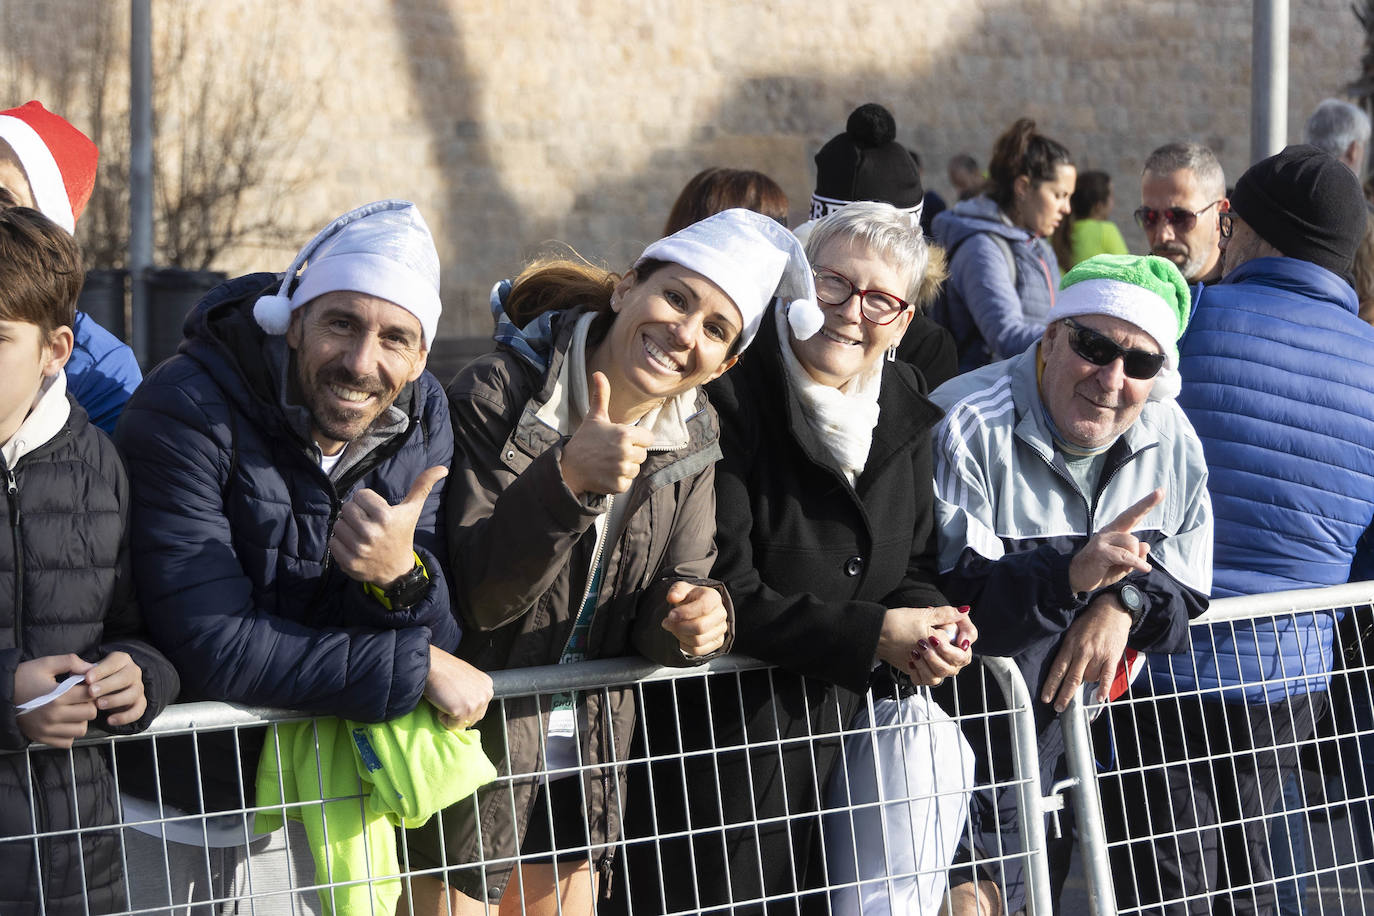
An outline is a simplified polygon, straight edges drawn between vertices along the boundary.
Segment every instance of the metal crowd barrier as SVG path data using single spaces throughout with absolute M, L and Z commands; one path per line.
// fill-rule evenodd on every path
M 1305 896 L 1308 912 L 1374 912 L 1374 842 L 1369 839 L 1374 782 L 1374 710 L 1362 634 L 1374 627 L 1374 582 L 1344 587 L 1219 601 L 1193 627 L 1194 640 L 1349 617 L 1336 631 L 1336 655 L 1349 661 L 1329 677 L 1317 670 L 1272 671 L 1265 684 L 1320 686 L 1334 725 L 1308 708 L 1260 721 L 1244 702 L 1225 708 L 1252 741 L 1242 753 L 1204 744 L 1177 759 L 1126 759 L 1113 738 L 1132 734 L 1137 755 L 1161 742 L 1163 704 L 1219 702 L 1219 689 L 1146 692 L 1140 684 L 1106 710 L 1075 700 L 1063 717 L 1069 776 L 1053 795 L 1041 779 L 1029 690 L 1007 659 L 982 659 L 959 676 L 960 689 L 936 704 L 928 691 L 881 690 L 858 698 L 744 658 L 725 658 L 696 669 L 661 669 L 642 661 L 619 659 L 493 673 L 496 694 L 485 726 L 488 750 L 505 738 L 520 704 L 576 693 L 575 710 L 631 692 L 641 712 L 627 753 L 514 774 L 504 766 L 481 792 L 513 811 L 521 784 L 554 785 L 554 805 L 537 816 L 550 828 L 569 798 L 583 830 L 571 840 L 552 829 L 560 871 L 584 864 L 567 889 L 604 914 L 830 911 L 838 914 L 943 913 L 950 882 L 974 874 L 1005 883 L 1012 864 L 1022 872 L 1026 911 L 1037 916 L 1061 909 L 1050 876 L 1046 819 L 1071 804 L 1091 913 L 1273 911 L 1282 893 Z M 333 912 L 414 913 L 407 891 L 455 866 L 510 866 L 514 871 L 504 903 L 521 913 L 520 878 L 547 868 L 551 853 L 522 850 L 471 862 L 421 862 L 409 832 L 366 821 L 368 789 L 360 778 L 317 799 L 254 804 L 252 762 L 237 771 L 244 802 L 212 820 L 168 807 L 167 799 L 126 800 L 121 827 L 99 812 L 68 811 L 71 823 L 45 830 L 54 813 L 34 802 L 29 829 L 0 839 L 0 863 L 21 845 L 36 859 L 45 881 L 115 861 L 137 891 L 131 903 L 48 901 L 27 877 L 38 913 L 283 914 Z M 121 786 L 138 781 L 115 745 L 154 745 L 160 775 L 207 793 L 200 769 L 173 770 L 170 742 L 191 738 L 203 752 L 216 745 L 227 759 L 271 723 L 305 723 L 304 750 L 294 763 L 325 781 L 328 723 L 287 711 L 191 702 L 171 707 L 142 736 L 92 736 L 77 745 L 101 749 Z M 1174 890 L 1140 864 L 1188 860 L 1196 850 L 1235 866 L 1220 850 L 1249 827 L 1252 842 L 1249 880 Z M 971 792 L 1010 789 L 1017 813 L 1006 848 L 977 849 L 965 818 Z M 1246 809 L 1219 771 L 1281 771 L 1290 759 L 1304 763 L 1291 805 L 1266 781 L 1259 810 Z M 1219 800 L 1213 813 L 1190 798 L 1132 798 L 1122 780 L 1166 782 L 1178 770 L 1190 771 Z M 362 871 L 332 857 L 317 868 L 306 833 L 294 813 L 328 843 L 351 821 L 362 820 Z M 599 785 L 626 826 L 616 842 L 599 845 L 585 830 L 588 785 Z M 1 755 L 0 762 L 33 780 L 41 759 L 67 760 L 67 787 L 76 791 L 75 751 L 33 748 Z M 967 735 L 978 735 L 980 756 L 1010 758 L 1010 768 L 975 781 Z M 104 860 L 65 857 L 62 845 L 75 838 L 106 841 Z M 287 829 L 255 837 L 254 821 L 261 814 L 287 816 Z M 394 838 L 397 865 L 387 870 L 373 842 Z M 267 733 L 280 757 L 291 756 L 283 738 Z M 11 890 L 25 878 L 6 873 Z
M 1167 668 L 1169 687 L 1144 671 L 1128 695 L 1104 707 L 1077 699 L 1063 715 L 1081 854 L 1092 913 L 1374 913 L 1374 844 L 1371 840 L 1371 804 L 1374 800 L 1374 715 L 1369 678 L 1374 666 L 1374 582 L 1217 600 L 1190 628 L 1194 646 L 1210 646 L 1217 657 L 1232 661 L 1282 635 L 1294 634 L 1309 647 L 1298 666 L 1278 664 L 1243 682 L 1252 694 L 1222 686 L 1194 665 Z M 1317 633 L 1330 628 L 1334 666 L 1321 660 Z
M 551 772 L 513 773 L 504 768 L 484 790 L 514 807 L 514 787 L 534 777 L 573 785 L 571 796 L 586 806 L 577 776 L 613 775 L 611 802 L 628 821 L 613 869 L 599 876 L 596 910 L 603 913 L 730 912 L 737 908 L 811 905 L 828 896 L 835 912 L 871 913 L 891 900 L 890 913 L 936 912 L 943 902 L 953 845 L 966 839 L 964 815 L 973 780 L 960 728 L 976 717 L 1004 723 L 1018 758 L 1013 774 L 999 784 L 1013 789 L 1025 811 L 1042 809 L 1029 695 L 1011 663 L 993 658 L 961 675 L 1011 698 L 1002 712 L 943 716 L 923 688 L 900 700 L 844 695 L 748 659 L 727 657 L 695 669 L 661 669 L 642 661 L 619 659 L 493 673 L 496 695 L 487 716 L 504 733 L 507 711 L 523 699 L 578 692 L 608 698 L 621 688 L 633 692 L 642 712 L 630 752 L 601 764 L 578 761 Z M 315 819 L 327 842 L 341 812 L 356 815 L 368 808 L 364 783 L 309 801 L 252 804 L 253 771 L 237 768 L 245 802 L 211 819 L 171 807 L 167 798 L 125 799 L 122 828 L 80 810 L 63 830 L 32 829 L 0 839 L 0 862 L 16 844 L 27 844 L 47 882 L 58 868 L 94 869 L 96 863 L 65 857 L 60 844 L 73 839 L 106 840 L 135 895 L 113 910 L 95 900 L 53 902 L 33 888 L 34 912 L 256 914 L 387 911 L 367 892 L 441 874 L 438 867 L 413 861 L 410 834 L 395 830 L 399 868 L 392 872 L 344 873 L 316 868 L 301 824 L 288 818 L 286 830 L 254 838 L 254 820 L 262 813 Z M 168 742 L 192 738 L 198 750 L 231 759 L 253 735 L 272 723 L 307 723 L 315 757 L 295 766 L 316 768 L 324 785 L 329 743 L 325 722 L 288 711 L 199 702 L 171 706 L 139 737 L 91 736 L 76 746 L 101 748 L 121 786 L 137 780 L 118 745 L 152 744 L 157 775 L 187 780 L 203 800 L 202 773 L 174 771 Z M 704 889 L 676 909 L 665 905 L 664 885 L 699 875 L 717 876 L 724 843 L 778 859 L 773 840 L 808 834 L 816 844 L 809 859 L 792 848 L 780 855 L 792 873 L 782 890 L 739 873 L 727 899 L 711 899 Z M 1025 867 L 1032 912 L 1050 913 L 1042 817 L 1022 818 L 1018 848 L 994 851 L 989 868 L 1016 861 Z M 766 790 L 749 781 L 753 772 L 782 778 L 799 760 L 808 766 L 829 757 L 836 775 L 827 786 L 819 769 L 792 782 L 807 791 L 775 800 L 782 806 L 733 821 L 721 798 L 748 799 Z M 725 722 L 743 716 L 751 678 L 765 689 L 809 693 L 794 709 L 768 703 L 752 712 L 752 724 L 727 738 Z M 733 708 L 710 709 L 707 741 L 685 737 L 679 726 L 690 704 L 731 697 Z M 33 778 L 41 757 L 73 759 L 75 751 L 33 748 L 0 756 Z M 704 790 L 685 776 L 729 762 L 745 781 Z M 598 865 L 601 852 L 583 835 L 581 842 L 559 845 L 559 863 Z M 548 858 L 524 853 L 485 864 L 514 866 L 513 889 L 530 866 Z M 681 822 L 664 821 L 670 796 L 686 803 Z M 284 760 L 292 755 L 284 740 L 269 731 L 267 740 Z M 364 824 L 361 840 L 370 849 L 378 828 Z M 30 810 L 35 824 L 44 816 L 42 803 Z M 345 893 L 365 886 L 363 900 Z M 403 895 L 398 912 L 413 912 Z

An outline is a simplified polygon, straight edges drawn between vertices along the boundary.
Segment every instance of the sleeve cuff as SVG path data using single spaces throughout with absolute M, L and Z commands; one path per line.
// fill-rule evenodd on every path
M 389 612 L 394 609 L 391 601 L 383 589 L 371 582 L 364 582 L 362 585 L 364 592 L 378 602 Z M 429 571 L 420 555 L 413 551 L 414 565 L 420 568 L 426 581 L 432 581 Z

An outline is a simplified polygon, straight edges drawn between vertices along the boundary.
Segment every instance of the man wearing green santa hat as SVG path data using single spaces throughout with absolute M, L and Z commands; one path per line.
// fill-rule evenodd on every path
M 930 396 L 948 413 L 934 433 L 936 509 L 944 590 L 951 603 L 971 605 L 981 652 L 1014 659 L 1033 695 L 1044 786 L 1062 773 L 1064 746 L 1056 716 L 1081 684 L 1095 684 L 1090 695 L 1102 701 L 1125 691 L 1143 652 L 1173 651 L 1187 645 L 1189 619 L 1205 610 L 1211 580 L 1212 518 L 1201 444 L 1175 400 L 1179 387 L 1177 342 L 1190 316 L 1190 292 L 1178 268 L 1163 258 L 1103 255 L 1085 261 L 1065 276 L 1042 338 L 1018 356 L 956 377 Z M 984 736 L 964 727 L 976 752 L 976 784 L 1002 783 L 1006 788 L 974 793 L 968 832 L 951 873 L 954 913 L 1009 912 L 1023 907 L 1024 892 L 1010 754 L 1012 743 L 1004 717 L 993 717 Z M 1000 705 L 995 691 L 966 676 L 955 683 L 961 715 Z M 1066 828 L 1050 846 L 1052 878 L 1063 883 L 1072 832 Z

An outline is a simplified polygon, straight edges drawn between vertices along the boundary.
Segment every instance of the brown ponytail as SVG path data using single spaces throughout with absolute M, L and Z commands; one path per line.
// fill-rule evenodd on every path
M 1033 186 L 1054 179 L 1059 165 L 1073 165 L 1068 149 L 1062 144 L 1035 131 L 1035 121 L 1022 117 L 1012 124 L 995 142 L 989 164 L 988 194 L 1005 212 L 1013 203 L 1015 179 L 1023 175 L 1028 176 Z
M 554 256 L 537 258 L 526 265 L 514 280 L 505 304 L 505 313 L 520 328 L 544 312 L 565 310 L 581 306 L 603 313 L 610 313 L 610 298 L 623 276 L 592 264 L 574 254 L 571 258 Z M 668 262 L 650 259 L 640 264 L 634 271 L 640 281 L 646 278 Z

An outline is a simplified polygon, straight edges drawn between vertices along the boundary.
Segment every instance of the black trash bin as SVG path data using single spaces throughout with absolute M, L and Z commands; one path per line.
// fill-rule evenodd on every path
M 157 268 L 147 270 L 148 298 L 148 339 L 143 368 L 145 372 L 175 353 L 183 337 L 183 327 L 186 315 L 207 292 L 225 280 L 227 275 L 217 271 L 194 271 L 177 268 Z
M 87 272 L 76 308 L 85 313 L 120 340 L 127 341 L 126 328 L 126 285 L 129 271 L 122 269 L 98 269 Z

